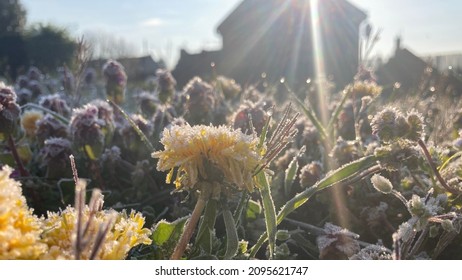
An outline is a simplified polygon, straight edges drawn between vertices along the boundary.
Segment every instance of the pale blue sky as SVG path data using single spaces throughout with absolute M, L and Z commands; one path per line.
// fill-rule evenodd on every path
M 140 53 L 147 50 L 156 56 L 161 56 L 173 65 L 179 54 L 179 48 L 183 47 L 192 53 L 204 49 L 218 49 L 221 45 L 221 39 L 216 32 L 217 26 L 241 0 L 89 0 L 21 0 L 28 11 L 28 23 L 41 22 L 49 22 L 67 27 L 73 34 L 78 35 L 86 31 L 102 30 L 132 42 L 138 49 Z M 462 0 L 349 0 L 368 13 L 370 22 L 375 26 L 383 28 L 382 38 L 376 48 L 377 52 L 385 56 L 389 55 L 394 47 L 394 39 L 398 33 L 402 36 L 403 45 L 420 55 L 462 52 Z

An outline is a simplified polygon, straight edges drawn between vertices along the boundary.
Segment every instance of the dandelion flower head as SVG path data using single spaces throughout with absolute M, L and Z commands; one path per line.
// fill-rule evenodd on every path
M 375 82 L 365 81 L 355 81 L 354 83 L 349 85 L 345 88 L 345 92 L 348 92 L 353 94 L 357 97 L 355 98 L 361 99 L 362 97 L 369 96 L 374 97 L 382 93 L 382 87 L 378 86 Z
M 37 216 L 33 215 L 32 210 L 28 208 L 25 197 L 22 195 L 22 191 L 20 183 L 10 178 L 12 170 L 10 167 L 6 166 L 0 170 L 0 259 L 38 259 L 41 254 L 46 251 L 46 245 L 40 242 L 41 225 L 41 221 Z
M 33 110 L 29 110 L 25 112 L 24 113 L 21 118 L 21 124 L 25 131 L 27 136 L 34 137 L 37 129 L 37 127 L 36 123 L 44 117 L 43 113 L 41 111 Z
M 143 228 L 145 221 L 143 216 L 139 213 L 132 211 L 129 215 L 125 212 L 117 212 L 110 210 L 101 210 L 91 215 L 89 207 L 85 206 L 82 217 L 82 222 L 86 223 L 90 218 L 93 219 L 88 230 L 92 236 L 97 236 L 97 232 L 103 224 L 107 223 L 116 215 L 115 222 L 106 235 L 100 250 L 95 259 L 105 259 L 120 260 L 124 259 L 131 248 L 140 244 L 144 244 L 148 245 L 152 242 L 149 238 L 151 232 L 148 228 Z M 73 259 L 74 255 L 75 227 L 78 213 L 74 207 L 69 206 L 59 213 L 49 212 L 48 217 L 44 223 L 43 240 L 49 247 L 48 252 L 40 257 L 43 259 Z M 94 237 L 82 253 L 81 259 L 89 259 L 94 244 L 96 241 Z
M 164 129 L 161 142 L 164 146 L 164 150 L 155 152 L 151 155 L 159 160 L 157 166 L 158 171 L 170 171 L 167 177 L 167 182 L 170 183 L 175 168 L 178 168 L 175 182 L 176 188 L 193 189 L 197 181 L 212 181 L 211 177 L 216 175 L 217 171 L 221 172 L 225 181 L 234 185 L 240 190 L 246 189 L 252 192 L 253 188 L 252 180 L 254 168 L 261 162 L 261 156 L 258 150 L 258 138 L 253 135 L 247 135 L 238 130 L 234 130 L 225 126 L 207 126 L 203 125 L 191 126 L 188 124 L 179 126 L 177 125 Z

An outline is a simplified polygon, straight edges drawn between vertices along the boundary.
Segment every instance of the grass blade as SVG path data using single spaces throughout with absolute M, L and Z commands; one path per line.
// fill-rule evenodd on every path
M 107 100 L 108 104 L 109 103 L 119 111 L 130 124 L 135 131 L 141 139 L 142 141 L 150 151 L 154 152 L 154 147 L 147 137 L 136 124 L 124 110 L 119 106 L 112 101 L 111 100 Z
M 351 94 L 353 92 L 350 90 L 344 92 L 341 102 L 338 105 L 335 110 L 332 114 L 326 129 L 329 132 L 331 132 L 333 128 L 333 126 L 338 117 L 340 113 L 343 109 L 343 107 L 346 101 Z
M 207 203 L 202 220 L 199 226 L 197 237 L 195 243 L 196 246 L 200 246 L 206 253 L 211 254 L 212 248 L 212 242 L 213 232 L 215 225 L 217 210 L 217 200 L 211 198 Z
M 230 259 L 235 256 L 237 252 L 239 247 L 239 243 L 236 225 L 232 214 L 230 210 L 226 208 L 223 212 L 223 216 L 226 230 L 227 237 L 226 252 L 224 256 L 224 259 Z
M 298 156 L 300 155 L 296 155 L 289 164 L 289 165 L 285 172 L 284 188 L 284 192 L 286 196 L 290 194 L 290 189 L 291 191 L 292 186 L 297 174 L 299 168 L 298 161 Z
M 21 105 L 21 109 L 24 109 L 29 107 L 32 108 L 40 110 L 47 113 L 51 115 L 55 118 L 61 122 L 66 125 L 69 125 L 70 121 L 70 120 L 55 112 L 41 106 L 33 103 L 28 103 L 22 106 Z
M 334 171 L 331 172 L 325 177 L 313 186 L 298 194 L 286 203 L 281 209 L 277 217 L 276 225 L 280 224 L 283 220 L 286 217 L 302 205 L 316 193 L 333 185 L 353 177 L 357 174 L 375 165 L 376 165 L 377 159 L 375 156 L 371 155 L 347 164 Z M 254 257 L 263 244 L 268 239 L 268 235 L 265 231 L 260 237 L 255 245 L 251 248 L 250 257 Z
M 266 230 L 269 242 L 270 259 L 273 259 L 276 239 L 276 232 L 277 227 L 276 220 L 276 212 L 273 200 L 271 196 L 270 186 L 267 178 L 263 171 L 257 175 L 257 181 L 260 186 L 260 193 L 262 198 L 264 214 L 265 218 Z
M 311 109 L 306 106 L 302 100 L 300 100 L 296 94 L 286 86 L 287 89 L 304 113 L 310 120 L 316 128 L 322 140 L 326 140 L 329 139 L 328 135 L 324 127 Z
M 444 170 L 449 163 L 456 158 L 462 155 L 462 152 L 458 152 L 456 153 L 446 160 L 438 169 L 438 171 L 440 171 Z

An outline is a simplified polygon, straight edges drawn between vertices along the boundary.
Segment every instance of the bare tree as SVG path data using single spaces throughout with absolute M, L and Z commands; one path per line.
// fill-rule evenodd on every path
M 122 37 L 118 37 L 106 31 L 102 30 L 90 30 L 85 32 L 85 37 L 91 49 L 94 58 L 112 58 L 116 59 L 118 58 L 136 56 L 138 52 L 136 46 Z

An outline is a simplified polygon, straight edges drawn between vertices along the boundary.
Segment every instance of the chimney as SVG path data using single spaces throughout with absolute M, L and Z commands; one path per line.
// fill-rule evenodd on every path
M 398 35 L 395 40 L 395 56 L 401 48 L 401 36 Z

